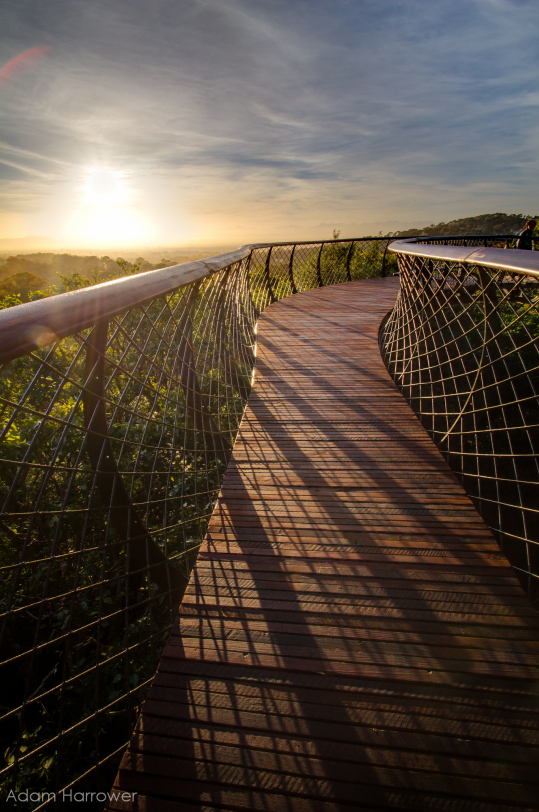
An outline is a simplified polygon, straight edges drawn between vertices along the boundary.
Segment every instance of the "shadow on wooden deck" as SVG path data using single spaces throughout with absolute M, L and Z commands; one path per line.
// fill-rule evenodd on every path
M 457 481 L 388 376 L 378 351 L 378 326 L 397 294 L 395 279 L 347 283 L 297 295 L 269 307 L 260 319 L 256 381 L 198 563 L 128 752 L 124 756 L 116 786 L 138 794 L 136 801 L 111 803 L 108 808 L 175 812 L 204 809 L 333 812 L 337 810 L 537 810 L 539 723 L 538 682 L 539 622 L 509 565 Z

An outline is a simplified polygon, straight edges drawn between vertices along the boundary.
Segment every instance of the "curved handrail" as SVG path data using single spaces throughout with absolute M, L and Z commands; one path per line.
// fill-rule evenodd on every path
M 50 339 L 43 342 L 43 346 L 93 325 L 98 321 L 110 318 L 124 311 L 144 304 L 181 287 L 209 276 L 249 256 L 251 252 L 251 245 L 232 252 L 202 260 L 189 262 L 109 281 L 47 298 L 26 303 L 0 311 L 0 363 L 4 363 L 29 352 L 37 347 L 33 333 L 36 325 L 50 333 Z
M 320 246 L 378 241 L 385 241 L 387 236 L 303 241 L 247 244 L 233 251 L 200 260 L 192 261 L 105 282 L 45 299 L 34 301 L 0 311 L 0 364 L 34 349 L 35 343 L 24 336 L 25 329 L 38 324 L 60 338 L 87 327 L 99 319 L 110 318 L 126 309 L 138 306 L 190 283 L 207 277 L 247 257 L 257 249 L 315 245 Z M 514 235 L 496 235 L 487 237 L 470 235 L 462 237 L 413 237 L 389 243 L 388 249 L 396 253 L 409 253 L 452 261 L 471 261 L 473 254 L 474 264 L 489 265 L 497 256 L 489 252 L 498 251 L 500 259 L 506 260 L 505 249 L 489 248 L 475 248 L 467 252 L 465 247 L 445 245 L 447 241 L 453 239 L 515 239 Z M 525 263 L 500 263 L 500 268 L 525 273 L 534 272 L 539 265 L 526 251 Z M 411 251 L 407 245 L 422 245 L 422 251 Z M 442 240 L 443 244 L 431 245 L 432 240 Z
M 434 244 L 422 244 L 417 242 L 417 238 L 410 238 L 389 243 L 388 250 L 394 253 L 409 256 L 416 256 L 440 261 L 472 265 L 539 277 L 539 253 L 516 249 L 511 250 L 495 248 L 455 246 Z

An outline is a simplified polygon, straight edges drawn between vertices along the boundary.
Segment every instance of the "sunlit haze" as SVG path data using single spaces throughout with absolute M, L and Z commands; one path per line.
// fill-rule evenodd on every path
M 151 243 L 154 233 L 149 219 L 141 206 L 136 203 L 127 178 L 124 173 L 103 167 L 94 167 L 83 172 L 83 180 L 79 194 L 75 196 L 73 214 L 67 219 L 62 237 L 66 244 L 77 244 L 91 247 L 111 244 L 126 245 Z
M 451 2 L 376 0 L 143 0 L 57 0 L 53 3 L 9 0 L 4 4 L 0 50 L 0 242 L 28 238 L 66 248 L 151 245 L 241 244 L 250 241 L 330 237 L 335 227 L 346 237 L 391 231 L 489 212 L 538 212 L 538 137 L 537 40 L 539 5 L 535 0 L 455 0 Z
M 104 206 L 120 206 L 125 205 L 128 201 L 128 190 L 125 181 L 122 177 L 121 173 L 110 169 L 98 167 L 85 171 L 85 181 L 82 188 L 83 192 L 83 202 L 91 205 Z

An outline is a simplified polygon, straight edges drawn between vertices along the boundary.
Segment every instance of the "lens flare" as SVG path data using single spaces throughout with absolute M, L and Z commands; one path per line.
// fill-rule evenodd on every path
M 28 329 L 27 336 L 32 343 L 39 349 L 52 343 L 56 342 L 58 338 L 52 330 L 48 327 L 39 325 L 36 325 Z
M 14 57 L 3 66 L 0 70 L 0 87 L 4 86 L 15 79 L 19 75 L 23 73 L 27 70 L 34 64 L 42 59 L 50 50 L 50 46 L 37 46 L 26 50 Z

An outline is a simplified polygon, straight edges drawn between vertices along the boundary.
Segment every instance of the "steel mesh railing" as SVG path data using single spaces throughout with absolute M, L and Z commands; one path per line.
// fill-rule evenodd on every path
M 342 282 L 373 277 L 385 276 L 388 271 L 386 253 L 390 240 L 386 238 L 365 238 L 356 240 L 334 240 L 318 243 L 274 244 L 270 245 L 254 246 L 250 261 L 251 277 L 255 280 L 259 298 L 254 297 L 260 309 L 272 302 L 295 293 L 318 287 Z
M 0 798 L 15 792 L 21 809 L 41 809 L 58 803 L 67 789 L 108 791 L 153 673 L 213 509 L 251 386 L 256 350 L 256 323 L 260 311 L 277 299 L 317 286 L 382 274 L 387 239 L 248 246 L 233 254 L 153 272 L 1 311 L 0 315 L 1 497 L 0 678 L 3 688 L 0 711 L 0 736 L 4 761 L 0 775 Z
M 533 602 L 539 600 L 539 358 L 539 258 L 533 252 L 464 248 L 419 244 L 411 240 L 392 244 L 390 250 L 398 255 L 401 284 L 399 299 L 381 331 L 382 353 L 390 373 L 459 478 L 525 586 Z

